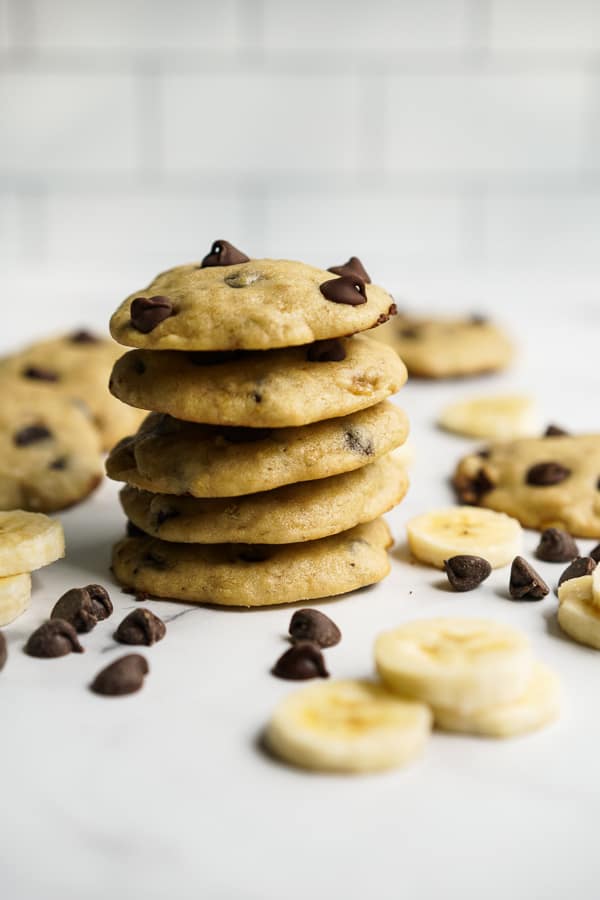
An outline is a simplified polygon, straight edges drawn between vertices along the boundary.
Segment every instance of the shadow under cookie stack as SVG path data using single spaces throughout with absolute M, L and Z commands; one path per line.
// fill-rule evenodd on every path
M 388 574 L 391 536 L 381 515 L 400 502 L 408 489 L 407 473 L 391 452 L 405 442 L 409 426 L 403 410 L 386 400 L 406 382 L 406 368 L 392 349 L 364 334 L 396 312 L 391 295 L 371 283 L 358 258 L 325 271 L 301 263 L 282 260 L 251 260 L 226 241 L 216 241 L 202 263 L 177 267 L 158 276 L 148 288 L 127 298 L 110 321 L 116 341 L 132 349 L 115 364 L 110 384 L 111 393 L 130 406 L 152 411 L 136 434 L 116 444 L 106 464 L 109 477 L 125 483 L 120 500 L 129 520 L 128 535 L 114 547 L 113 570 L 120 584 L 138 594 L 201 603 L 249 607 L 288 603 L 342 594 L 379 581 Z

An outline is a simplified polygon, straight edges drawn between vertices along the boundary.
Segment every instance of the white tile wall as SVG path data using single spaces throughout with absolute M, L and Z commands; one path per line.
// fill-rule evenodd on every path
M 356 253 L 394 289 L 417 272 L 542 269 L 600 274 L 600 19 L 600 0 L 291 0 L 0 0 L 0 262 L 22 272 L 133 272 L 134 285 L 174 262 L 200 256 L 214 237 L 226 237 L 254 254 L 299 256 L 325 263 Z

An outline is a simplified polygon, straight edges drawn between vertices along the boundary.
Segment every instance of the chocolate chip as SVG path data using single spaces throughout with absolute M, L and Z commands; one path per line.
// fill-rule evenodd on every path
M 79 642 L 76 632 L 72 624 L 62 619 L 55 619 L 43 623 L 29 638 L 24 649 L 28 655 L 41 658 L 52 658 L 64 656 L 72 652 L 83 653 L 83 648 Z
M 241 443 L 249 443 L 259 441 L 268 437 L 271 433 L 271 429 L 227 426 L 221 429 L 221 434 L 228 442 L 236 444 Z
M 263 398 L 261 393 L 259 391 L 255 391 L 251 394 L 252 398 L 257 404 L 261 403 Z
M 55 459 L 49 465 L 49 469 L 57 471 L 62 471 L 66 469 L 68 460 L 67 456 L 63 456 Z
M 454 486 L 461 502 L 468 504 L 479 504 L 483 496 L 494 488 L 494 484 L 485 469 L 481 468 L 474 476 L 460 475 L 456 476 L 454 480 Z
M 320 285 L 320 291 L 325 298 L 333 302 L 354 306 L 363 304 L 367 302 L 365 283 L 363 280 L 353 275 L 346 275 L 325 282 Z
M 136 525 L 130 520 L 127 521 L 126 530 L 127 536 L 132 537 L 147 537 L 146 533 Z
M 553 424 L 549 424 L 544 434 L 545 437 L 562 436 L 569 436 L 569 432 L 560 427 Z
M 347 262 L 341 265 L 330 267 L 327 271 L 340 276 L 352 276 L 357 277 L 367 284 L 372 282 L 371 281 L 370 277 L 358 257 L 352 256 Z
M 597 563 L 600 562 L 600 544 L 598 544 L 590 551 L 589 556 L 589 557 Z
M 2 670 L 6 663 L 8 654 L 6 640 L 3 633 L 0 631 L 0 670 Z
M 174 314 L 173 302 L 168 297 L 158 295 L 150 298 L 137 298 L 132 301 L 130 308 L 131 325 L 137 330 L 143 333 L 149 333 L 163 321 Z
M 292 680 L 305 680 L 317 677 L 328 678 L 329 674 L 326 668 L 324 659 L 320 649 L 317 645 L 308 641 L 300 641 L 285 652 L 277 661 L 271 672 L 277 677 Z
M 318 610 L 306 608 L 296 611 L 292 616 L 289 627 L 289 633 L 295 642 L 306 641 L 316 644 L 322 648 L 334 646 L 340 642 L 342 635 L 336 624 L 327 616 Z
M 492 570 L 490 563 L 485 559 L 477 556 L 467 555 L 457 555 L 444 561 L 444 566 L 449 582 L 455 591 L 464 592 L 472 590 L 488 578 Z
M 99 342 L 99 338 L 87 330 L 83 329 L 75 332 L 70 336 L 69 340 L 73 343 L 95 343 Z
M 374 451 L 374 446 L 372 438 L 353 428 L 349 428 L 344 433 L 344 441 L 346 446 L 350 451 L 367 456 L 373 455 Z
M 317 341 L 309 346 L 306 357 L 308 361 L 319 362 L 337 362 L 346 359 L 346 352 L 343 343 L 336 339 Z
M 22 371 L 23 376 L 29 379 L 50 382 L 57 382 L 59 379 L 59 375 L 54 371 L 40 367 L 34 366 L 28 366 Z
M 509 586 L 509 592 L 512 599 L 519 600 L 540 600 L 549 593 L 549 587 L 541 577 L 523 557 L 517 556 L 513 561 L 511 568 Z
M 80 633 L 85 633 L 91 631 L 99 621 L 103 620 L 110 616 L 113 610 L 113 606 L 107 591 L 100 585 L 93 584 L 82 588 L 73 588 L 68 591 L 58 600 L 51 613 L 51 619 L 61 619 L 68 622 Z
M 100 671 L 92 683 L 90 687 L 93 692 L 107 696 L 120 696 L 130 694 L 140 690 L 144 682 L 144 677 L 149 673 L 149 667 L 145 657 L 139 654 L 130 654 L 117 660 Z
M 565 531 L 555 528 L 548 528 L 543 531 L 537 548 L 535 554 L 538 559 L 550 562 L 566 562 L 572 560 L 579 555 L 578 547 L 571 535 Z
M 14 434 L 13 439 L 16 446 L 24 447 L 52 437 L 52 433 L 49 429 L 42 425 L 32 425 L 25 427 Z
M 166 570 L 168 567 L 168 561 L 163 557 L 154 551 L 147 551 L 142 558 L 143 563 L 147 566 L 162 571 Z
M 558 586 L 571 579 L 589 575 L 593 572 L 598 562 L 593 557 L 578 557 L 564 570 L 559 579 Z
M 115 640 L 124 644 L 150 646 L 164 638 L 167 630 L 162 620 L 149 610 L 138 608 L 127 615 L 118 627 L 114 635 Z
M 223 240 L 216 240 L 212 245 L 209 254 L 203 258 L 200 268 L 226 266 L 241 264 L 249 261 L 249 257 L 227 241 Z
M 550 461 L 536 464 L 529 468 L 526 474 L 526 483 L 535 486 L 552 486 L 560 483 L 569 477 L 572 471 L 558 462 Z
M 136 356 L 132 362 L 132 369 L 137 375 L 141 375 L 145 374 L 146 370 L 146 366 L 142 359 Z

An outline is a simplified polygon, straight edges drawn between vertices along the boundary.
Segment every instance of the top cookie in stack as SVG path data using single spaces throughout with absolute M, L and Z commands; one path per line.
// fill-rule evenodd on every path
M 153 411 L 136 435 L 119 443 L 108 459 L 108 476 L 127 483 L 120 500 L 136 530 L 115 548 L 114 570 L 122 584 L 139 592 L 190 601 L 249 606 L 275 604 L 342 593 L 382 579 L 388 572 L 389 531 L 379 516 L 402 499 L 408 485 L 404 470 L 388 453 L 406 440 L 408 425 L 403 411 L 384 401 L 406 381 L 406 368 L 390 348 L 358 333 L 374 327 L 396 312 L 391 296 L 373 284 L 357 258 L 325 271 L 298 262 L 250 259 L 225 241 L 217 241 L 201 264 L 181 266 L 159 275 L 148 289 L 126 299 L 110 321 L 116 341 L 134 348 L 115 364 L 110 391 L 129 405 Z

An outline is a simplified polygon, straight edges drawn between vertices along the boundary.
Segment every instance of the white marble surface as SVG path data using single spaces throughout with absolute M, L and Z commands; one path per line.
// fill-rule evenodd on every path
M 382 584 L 343 599 L 316 604 L 338 621 L 345 639 L 326 654 L 334 677 L 361 676 L 372 673 L 371 641 L 380 630 L 414 617 L 453 613 L 487 616 L 519 626 L 529 634 L 538 655 L 559 671 L 566 690 L 562 720 L 544 732 L 506 742 L 435 734 L 422 761 L 404 771 L 369 777 L 329 777 L 296 772 L 263 756 L 256 739 L 275 702 L 296 686 L 273 678 L 267 670 L 284 648 L 290 610 L 223 611 L 155 601 L 153 609 L 170 620 L 166 640 L 144 651 L 152 669 L 141 694 L 109 700 L 92 695 L 86 688 L 96 671 L 123 651 L 111 638 L 115 625 L 136 603 L 115 586 L 108 570 L 110 545 L 123 529 L 114 486 L 107 483 L 94 499 L 62 517 L 67 533 L 68 557 L 36 576 L 32 609 L 8 629 L 9 660 L 0 677 L 0 897 L 7 900 L 188 900 L 303 900 L 308 897 L 434 900 L 441 897 L 465 900 L 596 899 L 600 867 L 597 851 L 600 655 L 564 639 L 555 626 L 556 599 L 552 594 L 540 603 L 516 604 L 506 599 L 508 569 L 496 571 L 478 591 L 462 595 L 443 590 L 440 573 L 408 563 L 403 544 L 403 524 L 410 515 L 451 500 L 446 478 L 470 442 L 438 432 L 432 423 L 446 400 L 508 387 L 532 392 L 539 400 L 541 422 L 553 421 L 576 430 L 600 430 L 597 341 L 600 313 L 593 284 L 577 294 L 547 286 L 532 296 L 520 286 L 496 301 L 522 342 L 520 363 L 506 376 L 437 385 L 411 382 L 398 398 L 412 419 L 416 455 L 410 495 L 389 518 L 398 543 L 392 555 L 392 573 Z M 25 639 L 67 587 L 99 580 L 111 588 L 116 614 L 83 639 L 86 653 L 49 661 L 30 659 L 21 652 Z M 38 331 L 75 313 L 80 323 L 91 317 L 81 307 L 62 305 L 57 288 L 46 288 L 44 294 L 28 291 L 10 321 L 10 341 L 27 334 L 34 319 Z M 539 564 L 540 572 L 554 585 L 562 566 Z M 525 548 L 530 556 L 537 538 L 529 532 Z

